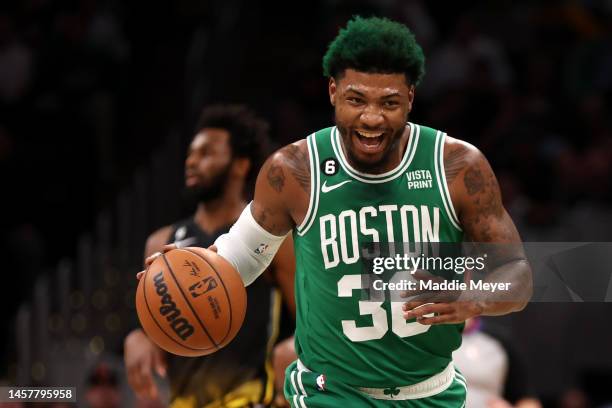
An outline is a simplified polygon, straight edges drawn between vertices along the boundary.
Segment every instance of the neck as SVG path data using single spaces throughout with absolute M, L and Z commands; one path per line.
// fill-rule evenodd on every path
M 204 202 L 199 203 L 194 216 L 195 223 L 205 232 L 211 234 L 219 229 L 232 223 L 237 220 L 247 203 L 244 199 L 241 194 L 232 193 L 228 187 L 224 196 Z

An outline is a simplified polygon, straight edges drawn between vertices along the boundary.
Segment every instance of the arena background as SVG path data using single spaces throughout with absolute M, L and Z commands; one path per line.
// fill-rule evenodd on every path
M 388 16 L 411 26 L 427 55 L 427 75 L 418 92 L 411 120 L 445 130 L 478 146 L 488 157 L 500 180 L 505 202 L 525 241 L 612 241 L 612 2 L 601 0 L 564 1 L 430 2 L 415 0 L 360 1 L 322 0 L 283 3 L 244 0 L 136 2 L 83 0 L 77 1 L 25 0 L 0 6 L 0 173 L 2 180 L 1 277 L 0 314 L 4 323 L 0 372 L 4 384 L 77 385 L 80 398 L 94 385 L 90 372 L 109 379 L 116 375 L 123 406 L 133 406 L 121 364 L 123 335 L 136 324 L 133 300 L 136 273 L 140 268 L 146 234 L 192 210 L 181 203 L 182 161 L 199 109 L 209 102 L 246 102 L 269 120 L 276 145 L 285 145 L 333 122 L 320 61 L 328 43 L 352 14 Z M 570 400 L 585 402 L 574 407 L 601 406 L 612 401 L 612 308 L 609 303 L 531 304 L 524 312 L 494 320 L 510 330 L 525 355 L 537 393 L 547 407 L 564 406 Z

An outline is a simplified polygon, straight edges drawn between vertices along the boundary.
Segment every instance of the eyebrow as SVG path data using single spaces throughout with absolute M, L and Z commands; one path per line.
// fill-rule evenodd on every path
M 349 85 L 347 88 L 347 92 L 353 92 L 362 97 L 366 97 L 365 93 L 362 92 L 355 89 L 351 86 Z M 401 97 L 401 94 L 398 92 L 394 92 L 394 93 L 387 95 L 381 97 L 380 99 L 388 99 L 394 97 Z
M 365 97 L 366 95 L 362 92 L 359 91 L 355 89 L 351 86 L 348 86 L 347 88 L 347 92 L 353 92 L 361 96 Z

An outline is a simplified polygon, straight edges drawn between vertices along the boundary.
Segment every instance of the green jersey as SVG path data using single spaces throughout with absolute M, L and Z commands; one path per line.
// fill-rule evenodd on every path
M 311 189 L 309 206 L 305 219 L 294 231 L 296 263 L 296 299 L 297 305 L 296 350 L 301 361 L 310 369 L 353 386 L 382 387 L 403 386 L 420 382 L 445 369 L 451 361 L 453 351 L 460 345 L 462 325 L 423 325 L 413 320 L 404 320 L 402 313 L 402 300 L 385 297 L 375 300 L 362 300 L 361 293 L 366 279 L 361 245 L 375 242 L 420 243 L 462 241 L 463 234 L 453 207 L 444 175 L 443 156 L 445 134 L 430 128 L 410 123 L 410 137 L 401 162 L 395 169 L 382 174 L 367 174 L 354 169 L 347 161 L 341 142 L 341 137 L 336 127 L 321 130 L 307 137 L 311 175 Z

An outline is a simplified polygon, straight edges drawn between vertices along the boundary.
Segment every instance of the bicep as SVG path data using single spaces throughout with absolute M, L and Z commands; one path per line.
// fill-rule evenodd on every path
M 466 240 L 476 243 L 476 247 L 489 255 L 488 263 L 491 267 L 526 258 L 519 234 L 511 218 L 504 207 L 498 182 L 487 160 L 478 150 L 477 155 L 468 165 L 456 179 L 454 184 L 459 184 L 458 190 L 460 199 L 459 214 L 461 225 L 466 235 Z
M 288 233 L 295 225 L 291 217 L 287 204 L 292 182 L 282 162 L 282 159 L 277 152 L 267 160 L 262 167 L 258 175 L 256 185 L 254 198 L 251 207 L 251 211 L 254 218 L 260 226 L 270 233 L 277 236 L 282 236 Z
M 454 181 L 452 187 L 459 211 L 460 222 L 469 240 L 476 242 L 503 243 L 520 242 L 520 237 L 514 223 L 504 207 L 498 182 L 487 160 L 480 152 L 476 151 L 465 167 Z

